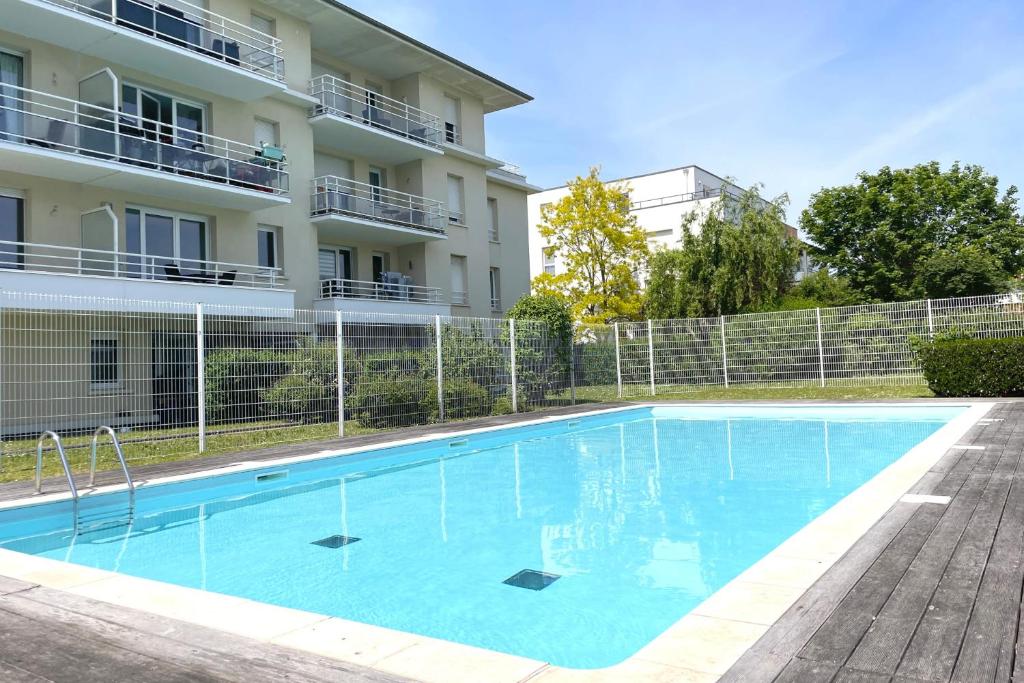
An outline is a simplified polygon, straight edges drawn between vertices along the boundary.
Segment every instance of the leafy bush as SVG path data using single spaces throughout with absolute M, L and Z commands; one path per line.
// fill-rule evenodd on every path
M 408 426 L 425 423 L 429 416 L 429 411 L 424 411 L 423 405 L 432 393 L 436 406 L 436 385 L 416 375 L 371 375 L 363 378 L 358 384 L 351 398 L 346 401 L 360 425 L 367 428 L 382 429 Z
M 258 418 L 263 416 L 257 414 L 263 392 L 275 385 L 288 371 L 290 350 L 242 349 L 221 349 L 208 354 L 205 360 L 205 382 L 207 415 L 210 422 L 217 422 Z
M 268 417 L 305 423 L 318 423 L 337 419 L 337 405 L 335 389 L 315 379 L 308 374 L 296 373 L 287 375 L 262 394 L 265 410 Z
M 461 419 L 491 415 L 492 399 L 489 391 L 472 380 L 465 378 L 451 378 L 444 381 L 444 392 L 445 420 Z M 432 421 L 439 420 L 436 386 L 435 390 L 427 393 L 421 404 L 421 410 Z
M 931 342 L 918 343 L 916 349 L 922 365 L 922 369 L 930 389 L 938 396 L 991 397 L 1024 396 L 1024 338 L 1020 337 L 981 339 L 941 338 Z

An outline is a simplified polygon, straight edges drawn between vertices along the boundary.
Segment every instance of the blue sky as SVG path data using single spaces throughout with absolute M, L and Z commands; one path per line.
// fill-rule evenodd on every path
M 1024 1 L 972 2 L 909 0 L 902 2 L 754 2 L 710 3 L 649 1 L 628 3 L 593 0 L 494 2 L 459 0 L 349 0 L 350 5 L 534 95 L 535 102 L 488 116 L 488 153 L 520 165 L 532 182 L 548 188 L 600 164 L 603 178 L 623 177 L 693 163 L 747 185 L 761 181 L 768 195 L 790 194 L 789 221 L 795 224 L 811 193 L 823 187 L 851 182 L 858 171 L 937 160 L 946 165 L 955 160 L 980 164 L 999 177 L 1001 188 L 1024 181 Z

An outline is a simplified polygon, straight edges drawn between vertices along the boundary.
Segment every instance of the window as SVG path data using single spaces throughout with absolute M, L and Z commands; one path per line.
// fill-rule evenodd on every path
M 466 257 L 461 255 L 451 255 L 451 273 L 452 305 L 468 305 L 467 278 L 467 268 Z
M 279 147 L 279 127 L 277 123 L 270 121 L 256 118 L 255 123 L 255 127 L 254 142 L 257 147 L 268 146 Z
M 8 136 L 21 136 L 23 124 L 21 111 L 22 107 L 16 98 L 11 101 L 5 101 L 6 97 L 17 98 L 23 98 L 27 96 L 14 88 L 23 87 L 23 59 L 20 55 L 0 50 L 0 106 L 0 140 L 7 139 Z
M 250 27 L 269 36 L 276 36 L 276 31 L 275 20 L 265 17 L 255 13 L 251 13 Z
M 490 297 L 492 311 L 501 311 L 500 277 L 500 269 L 496 267 L 491 267 L 489 271 Z
M 498 217 L 498 210 L 497 199 L 489 197 L 487 200 L 489 212 L 489 224 L 488 237 L 491 242 L 499 242 Z
M 259 225 L 257 229 L 257 264 L 263 268 L 270 268 L 275 269 L 280 267 L 279 246 L 279 238 L 280 228 L 275 226 Z
M 554 247 L 545 247 L 542 251 L 542 255 L 543 269 L 544 273 L 552 275 L 556 274 L 556 251 Z
M 124 83 L 122 87 L 122 111 L 129 121 L 122 121 L 122 125 L 137 126 L 143 133 L 145 138 L 163 143 L 173 142 L 174 145 L 188 147 L 203 143 L 202 133 L 207 131 L 205 106 L 146 88 Z M 135 117 L 141 117 L 137 124 L 131 120 Z
M 464 212 L 463 187 L 463 178 L 452 175 L 447 175 L 448 193 L 448 205 L 449 223 L 465 225 Z
M 372 252 L 371 259 L 372 280 L 375 282 L 384 282 L 384 274 L 389 272 L 390 262 L 389 254 L 385 252 Z
M 19 268 L 23 259 L 24 225 L 24 197 L 19 191 L 0 189 L 0 268 Z
M 126 211 L 126 252 L 139 255 L 129 260 L 127 268 L 129 276 L 158 279 L 204 281 L 209 278 L 207 257 L 209 235 L 207 218 L 160 210 L 129 207 Z
M 119 361 L 119 341 L 116 336 L 108 335 L 96 335 L 91 339 L 90 348 L 90 387 L 96 389 L 115 388 L 120 385 Z
M 444 95 L 444 102 L 445 134 L 445 142 L 455 144 L 461 144 L 460 115 L 460 100 L 449 95 Z
M 383 198 L 383 191 L 386 187 L 386 173 L 385 169 L 379 167 L 371 166 L 368 173 L 368 180 L 371 187 L 371 197 L 374 202 L 381 202 Z

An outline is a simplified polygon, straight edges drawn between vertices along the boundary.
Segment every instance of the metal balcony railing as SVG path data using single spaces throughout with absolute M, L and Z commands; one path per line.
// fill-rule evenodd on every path
M 254 145 L 233 141 L 190 128 L 170 124 L 26 88 L 4 85 L 0 94 L 0 143 L 14 143 L 146 169 L 280 195 L 288 194 L 288 172 L 281 154 L 270 155 L 271 148 L 257 150 Z
M 237 263 L 113 251 L 24 242 L 0 241 L 0 273 L 12 271 L 157 280 L 176 282 L 271 289 L 283 287 L 281 270 Z
M 452 305 L 468 305 L 468 294 L 466 291 L 458 290 L 452 290 Z
M 374 128 L 380 129 L 435 147 L 440 146 L 442 137 L 440 117 L 397 100 L 329 75 L 321 75 L 310 80 L 310 92 L 319 102 L 311 111 L 311 116 L 327 114 L 344 118 Z
M 450 144 L 462 146 L 463 140 L 461 129 L 458 124 L 446 121 L 444 124 L 444 142 Z
M 326 215 L 348 215 L 384 223 L 434 232 L 442 235 L 446 233 L 446 213 L 441 203 L 435 200 L 334 176 L 321 176 L 312 180 L 311 213 L 314 217 Z
M 706 188 L 695 192 L 679 194 L 656 198 L 631 202 L 630 207 L 631 210 L 651 208 L 661 206 L 717 197 L 724 195 L 738 199 L 739 195 L 733 191 L 725 188 Z
M 409 276 L 401 276 L 401 282 L 377 282 L 338 278 L 320 279 L 321 299 L 330 299 L 334 298 L 349 299 L 372 300 L 399 303 L 439 304 L 443 302 L 440 288 L 413 285 Z
M 186 50 L 217 60 L 241 70 L 249 71 L 279 81 L 284 80 L 284 62 L 280 39 L 262 32 L 193 4 L 178 0 L 172 5 L 141 0 L 44 0 L 50 4 L 77 12 L 169 43 Z

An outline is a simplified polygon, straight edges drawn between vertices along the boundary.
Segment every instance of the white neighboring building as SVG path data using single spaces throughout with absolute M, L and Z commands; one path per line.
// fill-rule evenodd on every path
M 682 218 L 693 212 L 706 213 L 723 193 L 736 196 L 743 192 L 742 188 L 695 165 L 691 165 L 647 174 L 610 180 L 605 183 L 629 185 L 630 197 L 630 211 L 636 217 L 638 225 L 644 229 L 651 249 L 678 247 L 682 240 Z M 562 270 L 556 259 L 546 252 L 547 244 L 540 234 L 539 226 L 542 222 L 542 207 L 557 202 L 570 193 L 567 186 L 562 186 L 527 195 L 529 231 L 530 274 L 532 279 L 543 272 L 556 273 Z M 807 270 L 806 257 L 802 254 L 800 268 L 796 276 L 799 280 Z M 792 234 L 796 237 L 796 229 L 791 227 Z

